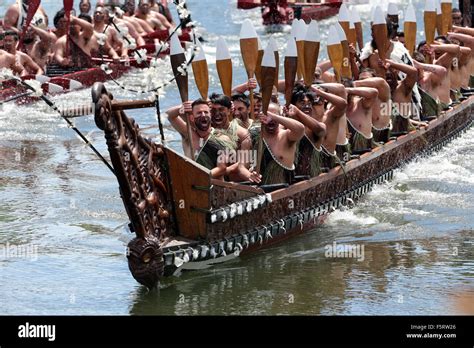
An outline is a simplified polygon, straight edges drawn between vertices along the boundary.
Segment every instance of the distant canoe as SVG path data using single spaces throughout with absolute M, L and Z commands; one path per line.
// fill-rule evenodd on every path
M 341 1 L 328 1 L 321 3 L 303 3 L 287 1 L 278 1 L 279 5 L 275 6 L 266 0 L 238 0 L 237 8 L 246 10 L 261 7 L 262 9 L 262 14 L 263 24 L 269 26 L 287 24 L 291 25 L 294 19 L 303 19 L 308 23 L 312 20 L 322 20 L 333 16 L 337 14 L 342 3 Z
M 322 223 L 331 211 L 356 200 L 371 190 L 373 186 L 392 179 L 394 170 L 416 157 L 439 149 L 471 126 L 474 109 L 474 96 L 468 99 L 431 121 L 428 126 L 403 135 L 346 163 L 343 169 L 339 166 L 312 179 L 302 181 L 289 186 L 285 184 L 268 187 L 249 186 L 210 179 L 210 171 L 170 149 L 144 138 L 134 120 L 126 116 L 124 110 L 141 107 L 153 107 L 151 101 L 135 102 L 116 101 L 100 82 L 93 87 L 93 100 L 96 112 L 95 118 L 97 126 L 104 131 L 111 159 L 120 188 L 120 193 L 130 220 L 130 228 L 137 236 L 129 244 L 128 262 L 130 270 L 137 281 L 149 287 L 155 287 L 160 279 L 182 269 L 202 269 L 269 246 L 310 230 Z

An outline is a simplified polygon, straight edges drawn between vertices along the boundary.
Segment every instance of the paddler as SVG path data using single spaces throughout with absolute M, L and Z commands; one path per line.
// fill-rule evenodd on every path
M 121 59 L 126 59 L 128 56 L 128 50 L 122 39 L 120 39 L 117 30 L 112 26 L 108 25 L 110 19 L 108 10 L 107 10 L 102 6 L 97 6 L 94 12 L 93 23 L 95 36 L 98 38 L 105 34 L 108 45 L 113 48 L 116 52 L 120 53 Z M 105 27 L 107 29 L 105 32 Z
M 0 69 L 6 68 L 12 70 L 12 72 L 16 75 L 23 75 L 27 74 L 23 66 L 18 63 L 14 55 L 11 54 L 1 49 L 0 50 Z
M 231 98 L 233 105 L 233 118 L 238 120 L 240 126 L 246 129 L 249 129 L 253 123 L 253 121 L 250 117 L 250 101 L 247 95 L 242 93 L 238 94 L 233 94 Z
M 292 184 L 294 180 L 296 152 L 298 143 L 303 137 L 305 133 L 305 126 L 300 122 L 290 118 L 281 116 L 281 110 L 278 104 L 271 103 L 265 116 L 262 112 L 259 116 L 260 122 L 262 126 L 260 131 L 254 140 L 254 150 L 258 150 L 259 138 L 263 136 L 263 153 L 260 167 L 262 178 L 262 183 L 266 185 L 285 184 Z
M 69 35 L 62 36 L 56 43 L 55 60 L 58 64 L 64 67 L 71 67 L 88 68 L 92 66 L 91 57 L 100 57 L 101 55 L 99 51 L 101 47 L 94 33 L 94 29 L 91 23 L 71 15 Z M 105 48 L 104 53 L 109 55 L 110 58 L 116 61 L 120 61 L 120 58 L 112 47 L 110 47 L 105 41 Z M 69 52 L 66 52 L 66 46 L 69 45 Z
M 150 7 L 150 0 L 140 0 L 138 4 L 138 8 L 135 13 L 135 17 L 140 19 L 146 22 L 154 30 L 166 30 L 172 27 L 170 23 L 166 19 L 166 17 L 156 12 L 151 12 Z
M 32 58 L 25 53 L 17 50 L 17 47 L 19 38 L 17 32 L 10 30 L 4 31 L 4 49 L 9 53 L 15 57 L 19 64 L 24 67 L 26 71 L 30 74 L 42 75 L 44 72 L 40 66 L 34 62 Z
M 23 8 L 19 6 L 19 2 L 17 2 L 8 8 L 4 16 L 3 25 L 6 30 L 12 30 L 18 33 L 22 30 L 23 25 L 26 18 Z M 44 9 L 41 5 L 36 12 L 32 20 L 31 24 L 39 27 L 43 29 L 47 30 L 48 26 L 48 17 Z M 22 0 L 21 2 L 27 4 L 28 6 L 29 0 Z
M 32 58 L 35 63 L 44 71 L 46 71 L 47 65 L 52 61 L 54 54 L 53 49 L 58 37 L 51 32 L 47 31 L 35 26 L 30 26 L 26 31 L 23 41 L 23 47 L 22 51 Z
M 224 133 L 213 128 L 211 122 L 211 113 L 208 101 L 199 99 L 193 102 L 186 102 L 182 105 L 178 114 L 173 111 L 168 113 L 168 117 L 171 124 L 181 135 L 183 144 L 183 148 L 187 157 L 191 157 L 186 123 L 184 119 L 187 114 L 192 125 L 192 149 L 197 154 L 196 158 L 196 162 L 202 165 L 211 171 L 211 176 L 216 179 L 227 179 L 230 181 L 249 181 L 259 183 L 261 178 L 257 173 L 249 171 L 242 162 L 238 161 L 234 163 L 230 163 L 227 154 L 237 150 L 237 143 Z

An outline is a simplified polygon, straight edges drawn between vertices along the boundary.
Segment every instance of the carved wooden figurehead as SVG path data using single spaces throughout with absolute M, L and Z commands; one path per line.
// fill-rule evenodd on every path
M 127 117 L 122 110 L 113 110 L 113 97 L 101 83 L 96 83 L 92 90 L 92 97 L 95 104 L 95 121 L 98 127 L 104 132 L 113 167 L 119 184 L 121 196 L 130 219 L 132 231 L 136 233 L 136 238 L 129 243 L 127 256 L 130 270 L 134 278 L 140 283 L 150 288 L 156 287 L 164 271 L 164 266 L 162 246 L 172 234 L 172 199 L 169 192 L 169 180 L 166 170 L 166 157 L 162 146 L 142 137 L 138 126 L 133 119 Z

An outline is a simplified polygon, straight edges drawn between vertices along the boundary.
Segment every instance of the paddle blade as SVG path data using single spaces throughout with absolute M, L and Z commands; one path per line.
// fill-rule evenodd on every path
M 66 16 L 69 16 L 71 11 L 73 10 L 74 2 L 74 0 L 63 0 L 63 4 L 65 12 L 66 12 Z
M 201 44 L 199 44 L 199 53 L 194 60 L 192 64 L 193 71 L 196 85 L 201 95 L 202 99 L 207 100 L 208 96 L 209 84 L 209 77 L 208 66 L 207 62 L 203 48 Z
M 285 75 L 285 96 L 286 104 L 288 107 L 291 103 L 291 100 L 297 72 L 298 62 L 297 49 L 295 39 L 291 36 L 289 40 L 288 40 L 284 63 Z
M 243 22 L 241 30 L 240 39 L 240 43 L 241 53 L 247 74 L 249 79 L 250 78 L 254 77 L 257 65 L 258 53 L 258 37 L 254 28 L 250 20 L 247 19 Z
M 271 99 L 276 73 L 276 64 L 275 55 L 272 46 L 269 44 L 265 50 L 264 55 L 262 61 L 262 84 L 261 88 L 262 100 L 262 105 L 263 113 L 267 114 L 269 104 Z
M 260 87 L 262 84 L 262 79 L 261 66 L 264 52 L 260 38 L 258 38 L 258 50 L 257 63 L 255 72 L 255 76 Z
M 230 97 L 232 92 L 232 85 L 233 71 L 231 57 L 228 48 L 224 39 L 219 38 L 217 42 L 216 49 L 216 64 L 219 77 L 222 88 L 224 94 Z
M 180 53 L 182 54 L 178 54 L 170 56 L 170 59 L 174 76 L 175 76 L 180 95 L 182 102 L 185 102 L 189 100 L 188 93 L 188 77 L 187 73 L 182 71 L 183 64 L 186 64 L 186 58 L 184 53 Z

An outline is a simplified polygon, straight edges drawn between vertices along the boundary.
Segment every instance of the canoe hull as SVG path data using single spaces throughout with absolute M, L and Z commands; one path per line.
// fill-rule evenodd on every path
M 171 274 L 183 267 L 192 268 L 189 264 L 217 263 L 221 260 L 227 260 L 230 254 L 240 255 L 250 253 L 280 242 L 299 234 L 306 232 L 323 223 L 330 212 L 342 206 L 349 205 L 368 192 L 374 186 L 392 178 L 394 170 L 416 157 L 438 149 L 471 125 L 474 108 L 474 96 L 430 123 L 428 127 L 419 129 L 388 143 L 345 164 L 344 168 L 338 167 L 315 178 L 266 194 L 259 188 L 212 180 L 207 170 L 167 148 L 142 138 L 137 125 L 120 110 L 119 102 L 113 103 L 103 87 L 95 85 L 94 90 L 96 110 L 105 110 L 101 105 L 108 105 L 108 111 L 96 115 L 96 121 L 100 128 L 105 124 L 111 125 L 105 132 L 114 166 L 118 174 L 122 197 L 133 227 L 138 240 L 157 240 L 160 258 L 152 261 L 163 263 L 163 272 L 154 279 Z M 156 187 L 157 182 L 166 189 L 167 200 L 160 205 L 167 211 L 166 219 L 144 219 L 140 213 L 154 207 L 147 200 L 150 194 L 158 194 Z M 130 147 L 141 156 L 133 160 L 137 168 L 128 168 L 126 173 L 120 174 L 124 161 L 123 154 Z M 146 159 L 159 158 L 159 162 L 147 163 Z M 145 187 L 151 187 L 150 191 L 136 195 Z M 109 144 L 110 138 L 117 140 Z M 128 189 L 133 181 L 133 189 Z M 134 177 L 136 172 L 143 173 Z M 149 170 L 151 164 L 155 169 Z M 118 139 L 126 140 L 126 144 Z

